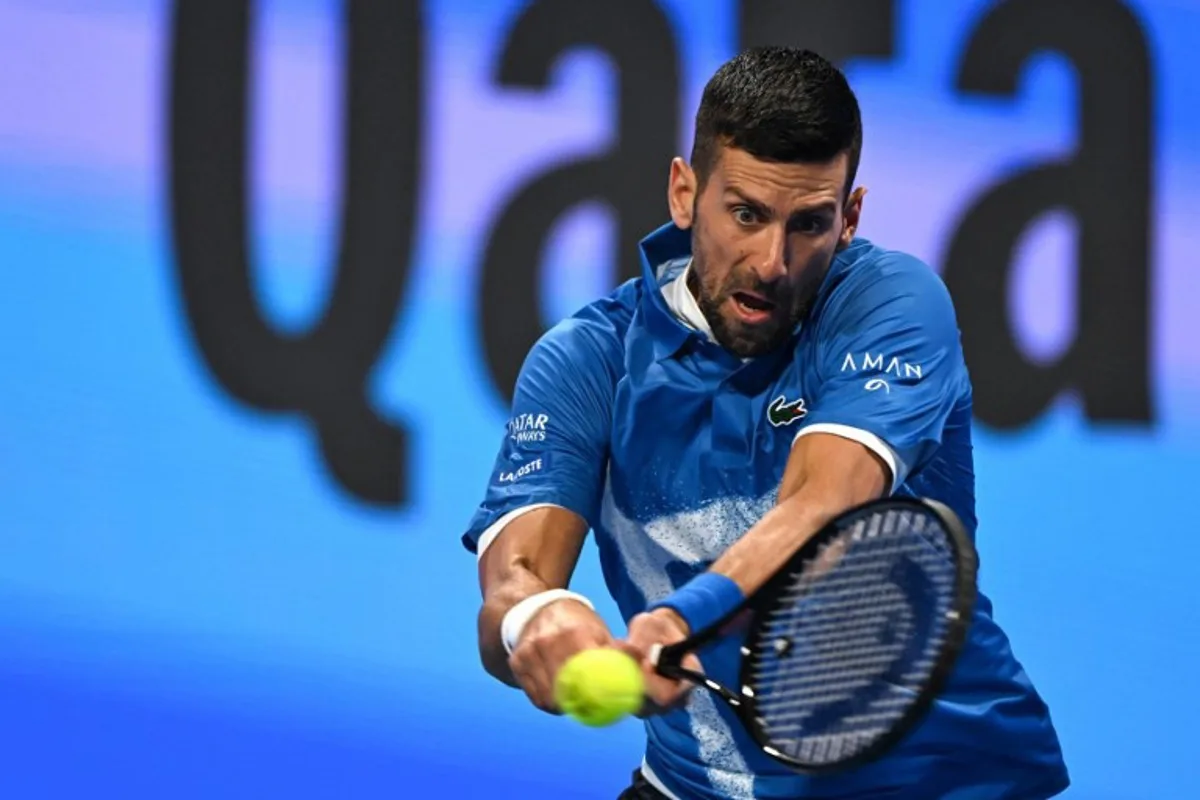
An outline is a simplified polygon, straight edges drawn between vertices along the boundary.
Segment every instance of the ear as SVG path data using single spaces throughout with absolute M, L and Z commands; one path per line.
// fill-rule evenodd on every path
M 847 201 L 844 211 L 844 221 L 843 228 L 838 245 L 839 250 L 849 246 L 855 236 L 861 217 L 863 201 L 868 190 L 864 187 L 859 187 L 853 191 Z
M 850 194 L 850 198 L 846 199 L 846 206 L 842 214 L 841 234 L 838 238 L 838 249 L 849 247 L 858 229 L 858 222 L 863 216 L 863 199 L 866 195 L 866 187 L 860 186 Z
M 680 157 L 672 159 L 671 165 L 668 192 L 668 200 L 671 217 L 677 227 L 685 230 L 690 228 L 693 223 L 693 215 L 697 186 L 697 182 L 695 173 L 689 164 Z

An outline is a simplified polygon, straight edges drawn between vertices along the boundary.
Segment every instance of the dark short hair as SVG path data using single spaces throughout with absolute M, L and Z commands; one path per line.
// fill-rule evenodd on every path
M 846 192 L 853 186 L 862 147 L 862 128 L 859 104 L 843 73 L 830 62 L 812 51 L 786 47 L 763 47 L 746 50 L 722 65 L 706 85 L 696 117 L 691 163 L 703 187 L 724 146 L 739 149 L 759 159 L 783 163 L 826 163 L 846 151 L 849 162 Z

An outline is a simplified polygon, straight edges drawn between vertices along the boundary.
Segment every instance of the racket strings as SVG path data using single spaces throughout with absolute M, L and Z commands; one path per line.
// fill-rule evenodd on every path
M 866 516 L 844 530 L 794 576 L 764 616 L 758 647 L 750 655 L 749 675 L 760 723 L 772 745 L 794 758 L 814 764 L 846 758 L 873 743 L 907 713 L 933 670 L 948 630 L 956 577 L 953 549 L 945 532 L 935 518 L 910 511 L 887 510 Z

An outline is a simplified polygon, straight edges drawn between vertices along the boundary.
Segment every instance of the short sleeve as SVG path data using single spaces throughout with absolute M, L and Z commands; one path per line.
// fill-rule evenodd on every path
M 560 323 L 540 338 L 527 356 L 517 381 L 513 402 L 483 500 L 475 512 L 461 541 L 471 553 L 486 545 L 507 520 L 532 507 L 557 506 L 574 512 L 591 523 L 596 515 L 608 450 L 613 384 L 612 372 L 596 331 L 589 330 L 587 322 L 572 318 Z
M 876 263 L 857 267 L 866 275 L 843 285 L 819 322 L 818 373 L 820 384 L 798 437 L 823 430 L 859 440 L 878 453 L 892 469 L 894 490 L 912 473 L 924 466 L 940 446 L 948 417 L 969 387 L 952 299 L 938 275 L 919 260 L 901 254 L 889 254 Z

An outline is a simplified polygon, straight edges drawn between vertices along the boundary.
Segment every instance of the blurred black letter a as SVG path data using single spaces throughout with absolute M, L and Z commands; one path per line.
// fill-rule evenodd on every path
M 340 238 L 337 271 L 323 316 L 304 335 L 283 336 L 265 321 L 254 295 L 248 251 L 247 145 L 251 2 L 180 0 L 175 4 L 171 71 L 170 152 L 172 218 L 176 263 L 189 326 L 208 369 L 232 396 L 261 411 L 304 413 L 316 427 L 324 460 L 340 485 L 361 501 L 395 508 L 406 501 L 406 442 L 403 428 L 373 410 L 366 396 L 366 379 L 392 329 L 408 275 L 417 186 L 422 44 L 419 1 L 347 2 L 344 83 L 346 90 Z
M 510 403 L 523 359 L 544 330 L 540 312 L 540 263 L 545 241 L 564 214 L 586 201 L 600 199 L 608 203 L 616 221 L 617 282 L 638 274 L 638 240 L 667 220 L 664 199 L 669 165 L 678 143 L 679 60 L 673 32 L 661 8 L 651 0 L 608 0 L 599 3 L 576 0 L 537 0 L 525 6 L 507 38 L 497 65 L 496 83 L 507 88 L 535 90 L 548 86 L 554 65 L 573 50 L 597 50 L 607 56 L 616 75 L 614 136 L 608 151 L 555 166 L 531 179 L 510 197 L 489 231 L 478 300 L 486 363 L 494 386 Z
M 958 75 L 958 90 L 1006 97 L 1014 94 L 1025 63 L 1041 51 L 1057 52 L 1069 59 L 1077 75 L 1079 133 L 1075 154 L 1027 170 L 988 191 L 967 211 L 951 245 L 943 274 L 958 306 L 964 346 L 976 391 L 976 412 L 981 421 L 1001 429 L 1013 429 L 1034 420 L 1064 389 L 1076 389 L 1089 420 L 1146 424 L 1152 420 L 1149 382 L 1152 83 L 1146 39 L 1134 15 L 1118 0 L 1014 0 L 994 6 L 971 36 Z M 1032 364 L 1020 351 L 1012 334 L 1007 301 L 1013 251 L 1021 234 L 1036 217 L 1054 209 L 1069 209 L 1076 219 L 1078 260 L 1077 332 L 1068 352 L 1053 365 Z

